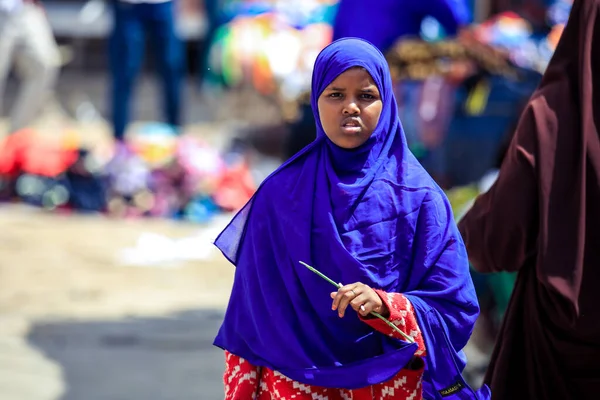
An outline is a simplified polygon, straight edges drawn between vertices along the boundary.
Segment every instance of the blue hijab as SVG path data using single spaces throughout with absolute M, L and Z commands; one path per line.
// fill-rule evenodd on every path
M 302 383 L 326 387 L 356 389 L 387 381 L 397 374 L 414 356 L 416 345 L 382 335 L 360 320 L 353 311 L 341 319 L 331 309 L 331 285 L 302 266 L 299 261 L 309 263 L 337 282 L 346 284 L 360 282 L 385 291 L 404 293 L 413 303 L 425 340 L 429 359 L 438 363 L 426 367 L 425 392 L 438 393 L 458 384 L 467 387 L 460 375 L 466 361 L 460 352 L 469 338 L 479 310 L 475 293 L 469 274 L 467 256 L 447 199 L 409 151 L 398 116 L 389 70 L 382 54 L 368 42 L 358 39 L 342 39 L 331 44 L 321 52 L 316 61 L 312 81 L 312 102 L 318 134 L 317 139 L 267 178 L 253 197 L 216 240 L 215 244 L 237 268 L 230 301 L 215 344 L 259 366 L 268 367 Z M 326 137 L 320 122 L 317 105 L 318 96 L 339 75 L 351 67 L 361 67 L 369 72 L 381 93 L 383 105 L 377 128 L 364 145 L 352 151 L 339 148 Z

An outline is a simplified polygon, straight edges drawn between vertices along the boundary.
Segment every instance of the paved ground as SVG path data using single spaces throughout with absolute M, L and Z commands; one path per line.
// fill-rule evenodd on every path
M 211 345 L 222 316 L 222 311 L 198 310 L 151 318 L 127 318 L 115 320 L 95 320 L 91 321 L 71 320 L 37 321 L 32 323 L 24 337 L 13 335 L 0 335 L 0 400 L 34 400 L 49 399 L 80 400 L 189 399 L 216 400 L 223 397 L 221 378 L 223 370 L 223 353 Z
M 33 325 L 27 337 L 29 345 L 38 350 L 48 358 L 61 366 L 63 381 L 66 387 L 63 400 L 99 400 L 110 399 L 119 400 L 142 399 L 187 400 L 198 399 L 215 400 L 224 398 L 221 378 L 223 371 L 223 353 L 211 345 L 222 317 L 222 312 L 214 310 L 198 310 L 173 314 L 158 318 L 126 318 L 115 321 L 111 320 L 40 322 Z
M 58 216 L 20 207 L 5 206 L 0 208 L 0 351 L 0 400 L 88 400 L 219 399 L 222 394 L 221 376 L 223 369 L 222 353 L 212 345 L 230 290 L 233 268 L 215 251 L 203 259 L 142 266 L 125 265 L 119 256 L 124 248 L 134 248 L 141 234 L 154 234 L 175 239 L 198 237 L 198 246 L 211 245 L 201 241 L 201 233 L 212 228 L 164 221 L 115 221 L 98 217 Z
M 65 386 L 62 367 L 57 362 L 46 357 L 42 351 L 32 346 L 25 337 L 28 330 L 26 321 L 14 318 L 10 320 L 4 316 L 0 321 L 3 332 L 0 336 L 0 399 L 7 400 L 26 400 L 59 399 L 65 391 Z M 9 328 L 13 332 L 6 332 Z

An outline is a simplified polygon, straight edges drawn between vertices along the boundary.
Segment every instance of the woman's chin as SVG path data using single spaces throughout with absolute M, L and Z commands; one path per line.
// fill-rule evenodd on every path
M 359 147 L 366 142 L 363 137 L 357 136 L 341 135 L 333 139 L 331 137 L 330 139 L 335 145 L 339 147 L 347 150 L 351 150 Z

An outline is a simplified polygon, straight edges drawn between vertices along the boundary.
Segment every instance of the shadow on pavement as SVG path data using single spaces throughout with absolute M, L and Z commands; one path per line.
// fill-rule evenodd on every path
M 27 338 L 29 343 L 44 353 L 47 357 L 61 366 L 67 389 L 61 400 L 212 400 L 223 399 L 222 375 L 224 368 L 223 352 L 211 344 L 223 317 L 223 310 L 199 310 L 182 312 L 164 317 L 148 318 L 127 318 L 119 320 L 95 321 L 62 321 L 40 322 L 32 326 Z

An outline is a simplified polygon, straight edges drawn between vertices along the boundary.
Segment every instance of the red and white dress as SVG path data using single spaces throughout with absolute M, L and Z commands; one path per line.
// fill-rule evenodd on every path
M 307 385 L 294 381 L 275 371 L 255 366 L 243 359 L 233 354 L 225 352 L 226 368 L 224 376 L 225 400 L 380 400 L 422 400 L 422 379 L 424 367 L 418 370 L 402 369 L 395 377 L 383 383 L 355 390 L 336 389 Z M 405 333 L 414 338 L 419 347 L 415 355 L 421 357 L 425 355 L 424 341 L 417 323 L 413 307 L 406 297 L 398 293 L 388 293 L 376 289 L 376 291 L 390 311 L 389 320 Z M 361 319 L 376 330 L 384 334 L 402 339 L 401 335 L 380 319 Z

